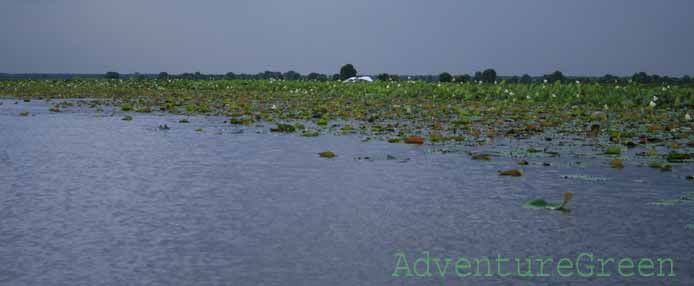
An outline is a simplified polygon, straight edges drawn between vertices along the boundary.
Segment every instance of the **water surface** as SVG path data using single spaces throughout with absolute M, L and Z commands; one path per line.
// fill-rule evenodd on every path
M 177 123 L 183 116 L 133 113 L 134 121 L 121 121 L 122 114 L 76 107 L 60 113 L 49 113 L 50 102 L 2 100 L 0 107 L 0 285 L 426 285 L 444 282 L 448 285 L 612 285 L 618 282 L 634 285 L 691 285 L 694 281 L 694 231 L 686 227 L 694 222 L 694 204 L 654 205 L 657 200 L 677 198 L 692 189 L 693 183 L 682 178 L 694 172 L 691 165 L 676 166 L 672 172 L 662 172 L 627 161 L 625 170 L 611 170 L 602 157 L 565 155 L 558 157 L 527 158 L 532 164 L 523 167 L 524 177 L 497 177 L 497 170 L 517 166 L 518 157 L 498 156 L 487 162 L 471 160 L 466 151 L 490 150 L 502 155 L 519 146 L 506 140 L 480 147 L 416 146 L 369 140 L 357 135 L 308 137 L 267 132 L 269 126 L 234 127 L 218 117 L 190 117 L 190 124 Z M 391 277 L 396 261 L 394 254 L 401 250 L 414 258 L 422 251 L 445 257 L 515 256 L 574 257 L 582 251 L 610 257 L 670 257 L 674 259 L 677 277 L 667 279 L 623 278 L 616 276 L 605 278 L 459 278 L 451 274 L 445 278 L 407 279 Z M 524 202 L 538 197 L 558 201 L 565 190 L 575 192 L 570 213 L 523 209 Z M 316 153 L 330 149 L 339 156 L 332 159 L 320 158 Z M 159 130 L 160 124 L 167 124 L 171 130 Z M 371 160 L 356 160 L 367 155 Z

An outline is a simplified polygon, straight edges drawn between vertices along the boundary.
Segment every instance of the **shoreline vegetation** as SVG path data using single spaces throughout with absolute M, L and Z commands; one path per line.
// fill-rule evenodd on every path
M 528 139 L 540 140 L 539 144 L 528 146 L 526 153 L 560 157 L 562 151 L 578 146 L 592 146 L 596 156 L 605 157 L 613 168 L 621 170 L 634 154 L 646 161 L 645 165 L 664 171 L 672 170 L 672 164 L 690 163 L 694 158 L 694 122 L 691 117 L 694 109 L 694 87 L 685 85 L 646 85 L 633 82 L 617 84 L 547 81 L 529 84 L 501 82 L 486 83 L 480 82 L 373 81 L 368 82 L 261 80 L 110 79 L 83 79 L 79 80 L 20 80 L 0 81 L 0 96 L 26 102 L 37 99 L 49 101 L 51 113 L 60 113 L 77 105 L 90 107 L 102 114 L 109 112 L 126 120 L 137 120 L 138 114 L 156 112 L 185 116 L 181 124 L 195 119 L 190 116 L 222 116 L 229 125 L 263 127 L 272 132 L 314 137 L 326 134 L 357 134 L 369 140 L 373 139 L 398 144 L 483 146 L 502 139 L 517 142 Z M 489 161 L 490 154 L 474 152 L 471 159 Z M 518 165 L 528 165 L 524 159 Z

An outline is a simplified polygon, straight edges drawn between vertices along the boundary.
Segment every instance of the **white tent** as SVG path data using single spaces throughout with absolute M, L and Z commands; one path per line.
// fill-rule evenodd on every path
M 343 81 L 343 83 L 352 82 L 364 81 L 369 82 L 373 82 L 373 80 L 371 77 L 367 76 L 360 76 L 358 77 L 351 77 Z

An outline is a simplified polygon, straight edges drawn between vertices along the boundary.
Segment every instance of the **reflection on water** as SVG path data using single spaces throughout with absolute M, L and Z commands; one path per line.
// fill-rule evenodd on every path
M 120 116 L 97 116 L 91 111 L 48 113 L 49 105 L 38 101 L 14 104 L 6 99 L 0 110 L 0 285 L 423 285 L 444 282 L 448 285 L 507 285 L 521 282 L 560 285 L 607 285 L 625 281 L 634 286 L 666 281 L 670 285 L 686 285 L 694 282 L 694 232 L 685 226 L 694 223 L 694 205 L 659 206 L 648 203 L 677 197 L 692 189 L 692 183 L 681 178 L 693 168 L 683 165 L 666 174 L 646 167 L 630 166 L 620 171 L 611 169 L 599 158 L 581 159 L 583 166 L 576 166 L 574 157 L 543 158 L 553 166 L 524 165 L 524 176 L 517 178 L 498 177 L 497 170 L 516 166 L 517 159 L 497 157 L 488 162 L 472 161 L 465 152 L 440 153 L 430 146 L 415 146 L 374 141 L 364 142 L 357 136 L 324 136 L 313 138 L 265 133 L 268 128 L 248 127 L 240 134 L 220 118 L 194 116 L 189 124 L 178 124 L 179 116 L 134 114 L 134 121 L 122 121 Z M 669 280 L 608 278 L 488 278 L 404 279 L 391 277 L 399 250 L 414 255 L 424 250 L 445 257 L 516 256 L 575 257 L 580 251 L 615 257 L 673 257 L 678 277 Z M 563 191 L 575 192 L 570 214 L 524 209 L 523 203 L 537 197 L 559 200 Z M 567 173 L 608 178 L 596 181 L 565 178 Z M 316 153 L 330 149 L 338 155 L 332 159 L 320 158 Z M 508 141 L 491 147 L 504 151 Z M 18 116 L 19 111 L 31 111 L 30 117 Z M 354 160 L 359 156 L 371 156 L 374 160 Z M 167 124 L 171 130 L 159 130 L 159 124 Z M 388 160 L 389 156 L 410 160 Z

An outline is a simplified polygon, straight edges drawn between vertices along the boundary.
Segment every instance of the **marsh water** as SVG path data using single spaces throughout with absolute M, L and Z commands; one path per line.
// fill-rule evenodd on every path
M 48 112 L 51 104 L 38 99 L 28 102 L 4 99 L 0 108 L 0 285 L 503 285 L 693 285 L 694 274 L 694 204 L 684 202 L 667 205 L 653 203 L 678 198 L 693 190 L 694 183 L 684 177 L 694 174 L 692 164 L 677 165 L 668 173 L 643 166 L 638 160 L 625 160 L 626 168 L 615 171 L 587 145 L 575 144 L 559 156 L 528 156 L 529 166 L 518 166 L 519 157 L 507 156 L 524 144 L 543 144 L 541 140 L 521 142 L 502 139 L 480 146 L 391 144 L 382 140 L 365 140 L 364 135 L 323 135 L 313 138 L 267 132 L 270 126 L 233 126 L 220 117 L 133 114 L 133 121 L 121 120 L 123 113 L 75 107 L 59 113 Z M 405 252 L 411 264 L 425 250 L 438 257 L 574 257 L 584 251 L 603 257 L 672 257 L 677 277 L 657 278 L 631 277 L 557 277 L 457 277 L 451 272 L 445 277 L 406 278 L 393 276 L 397 252 Z M 564 191 L 575 193 L 568 212 L 528 209 L 523 204 L 536 197 L 559 202 Z M 491 161 L 473 161 L 466 152 L 483 150 L 496 154 Z M 499 177 L 496 170 L 522 168 L 522 177 Z M 327 160 L 316 153 L 331 150 L 338 156 Z M 191 123 L 177 123 L 187 117 Z M 170 130 L 158 128 L 165 123 Z

